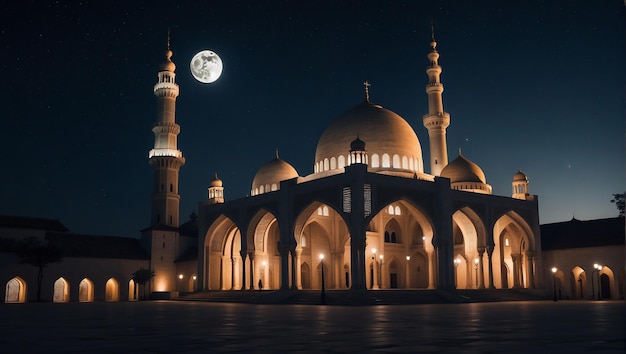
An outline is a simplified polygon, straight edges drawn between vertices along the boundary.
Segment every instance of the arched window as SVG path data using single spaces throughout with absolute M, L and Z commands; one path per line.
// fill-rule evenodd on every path
M 391 238 L 390 242 L 393 243 L 397 243 L 397 237 L 395 232 L 392 232 L 391 234 Z
M 334 157 L 333 156 L 330 160 L 330 169 L 333 170 L 337 168 L 336 165 L 336 158 Z
M 387 211 L 389 215 L 394 215 L 394 209 L 392 205 L 389 205 L 388 210 L 389 211 Z
M 414 167 L 414 160 L 415 159 L 411 158 L 409 160 L 409 169 L 411 170 L 415 170 Z
M 323 209 L 323 216 L 329 216 L 329 210 L 327 206 L 324 206 Z
M 170 192 L 173 192 L 173 184 L 170 184 Z
M 324 171 L 328 171 L 329 169 L 329 160 L 330 159 L 326 158 L 324 160 Z
M 22 303 L 26 302 L 26 283 L 19 277 L 14 277 L 7 282 L 5 289 L 5 303 Z
M 393 168 L 399 168 L 401 167 L 400 163 L 400 159 L 399 155 L 395 154 L 393 156 Z
M 409 169 L 408 158 L 405 156 L 403 156 L 402 159 L 402 168 L 405 169 Z
M 114 278 L 110 278 L 106 283 L 105 288 L 105 300 L 108 301 L 118 301 L 119 299 L 119 287 L 118 283 Z
M 371 157 L 371 166 L 374 168 L 378 168 L 379 166 L 379 155 L 377 154 L 373 154 Z
M 344 168 L 345 166 L 345 157 L 342 155 L 341 154 L 338 158 L 338 168 Z
M 275 191 L 279 189 L 278 188 L 277 184 L 273 183 L 271 186 L 271 191 Z
M 390 243 L 390 235 L 388 231 L 385 231 L 384 236 L 384 242 L 388 243 L 389 241 Z
M 383 168 L 387 168 L 390 167 L 390 159 L 389 155 L 385 153 L 385 154 L 382 155 L 382 166 Z
M 306 237 L 303 235 L 301 238 L 301 247 L 305 247 L 307 246 Z
M 394 212 L 395 210 L 395 215 L 401 215 L 401 210 L 399 206 L 395 206 Z
M 265 192 L 264 187 L 262 184 L 259 188 L 259 193 L 262 194 Z

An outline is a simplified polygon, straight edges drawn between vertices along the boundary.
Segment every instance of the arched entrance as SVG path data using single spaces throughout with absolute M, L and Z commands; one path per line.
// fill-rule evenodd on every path
M 610 278 L 606 273 L 605 275 L 604 273 L 600 275 L 600 289 L 599 298 L 602 299 L 611 299 L 611 289 Z
M 84 278 L 79 284 L 79 302 L 92 302 L 94 293 L 93 288 L 93 282 L 87 278 Z
M 119 301 L 119 287 L 118 283 L 114 278 L 110 278 L 106 283 L 105 288 L 105 301 Z
M 5 303 L 22 303 L 26 302 L 26 284 L 24 280 L 19 277 L 14 277 L 7 282 L 5 289 Z
M 130 279 L 128 283 L 128 300 L 131 301 L 137 301 L 138 299 L 138 292 L 137 285 L 133 279 Z
M 53 292 L 53 302 L 58 303 L 69 302 L 70 293 L 69 284 L 63 277 L 59 277 L 54 283 Z

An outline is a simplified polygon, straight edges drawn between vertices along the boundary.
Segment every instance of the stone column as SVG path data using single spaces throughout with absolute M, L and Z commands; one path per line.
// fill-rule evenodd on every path
M 243 250 L 239 252 L 241 253 L 240 254 L 242 259 L 242 265 L 241 269 L 242 271 L 241 282 L 241 286 L 240 290 L 247 290 L 245 289 L 246 275 L 246 264 L 247 252 Z
M 535 261 L 536 253 L 532 251 L 528 251 L 526 252 L 527 262 L 527 269 L 528 283 L 528 287 L 533 289 L 536 288 L 535 275 Z
M 520 282 L 521 262 L 521 254 L 511 254 L 511 256 L 513 264 L 512 276 L 514 281 L 513 288 L 520 288 L 521 286 Z
M 224 265 L 226 258 L 227 257 L 222 255 L 220 258 L 220 290 L 227 290 L 225 283 L 225 278 L 224 273 L 226 268 Z
M 280 275 L 281 280 L 280 289 L 283 290 L 289 290 L 289 249 L 281 247 L 279 250 L 280 255 L 281 271 L 281 277 Z
M 375 256 L 372 258 L 373 264 L 372 262 L 373 268 L 373 278 L 372 283 L 373 285 L 372 289 L 380 289 L 380 287 L 378 282 L 379 278 L 378 273 L 378 261 Z
M 236 274 L 236 259 L 235 257 L 231 257 L 231 285 L 230 290 L 235 290 Z
M 302 248 L 300 247 L 296 247 L 295 250 L 295 265 L 296 269 L 294 269 L 296 282 L 295 283 L 296 287 L 298 290 L 302 290 L 301 268 L 301 258 Z
M 427 251 L 428 261 L 428 289 L 435 289 L 435 283 L 434 285 L 435 275 L 435 263 L 434 256 L 433 258 L 434 252 L 432 251 Z
M 489 289 L 495 289 L 494 283 L 493 270 L 492 258 L 493 252 L 493 246 L 487 246 L 486 248 L 488 259 L 488 273 L 489 283 L 488 285 Z
M 297 284 L 297 275 L 299 272 L 297 267 L 296 256 L 296 247 L 291 247 L 289 253 L 290 251 L 291 257 L 291 270 L 292 268 L 291 275 L 291 289 L 296 290 L 294 289 L 298 289 Z
M 255 285 L 254 276 L 255 276 L 254 269 L 254 259 L 255 257 L 253 252 L 251 252 L 249 253 L 250 263 L 249 261 L 250 267 L 250 279 L 249 290 L 254 290 Z
M 478 276 L 479 289 L 483 289 L 485 288 L 484 281 L 484 267 L 483 258 L 485 250 L 485 248 L 479 246 L 478 251 L 478 257 L 479 261 L 478 266 L 479 269 Z

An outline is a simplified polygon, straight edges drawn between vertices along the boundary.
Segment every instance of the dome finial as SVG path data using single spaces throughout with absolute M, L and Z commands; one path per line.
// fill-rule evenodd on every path
M 461 156 L 462 155 L 462 151 L 460 147 L 458 149 L 458 155 Z
M 167 49 L 169 52 L 170 48 L 170 29 L 168 26 L 167 35 Z
M 279 151 L 277 147 L 275 150 L 275 155 L 276 159 L 279 159 Z
M 369 87 L 372 85 L 366 80 L 363 84 L 365 88 L 365 100 L 366 102 L 370 102 L 369 97 Z

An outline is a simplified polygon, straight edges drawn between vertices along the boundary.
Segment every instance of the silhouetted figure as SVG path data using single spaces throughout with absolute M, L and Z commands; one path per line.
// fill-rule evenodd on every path
M 261 279 L 259 279 L 258 284 L 258 288 L 260 292 L 263 288 L 263 284 Z

